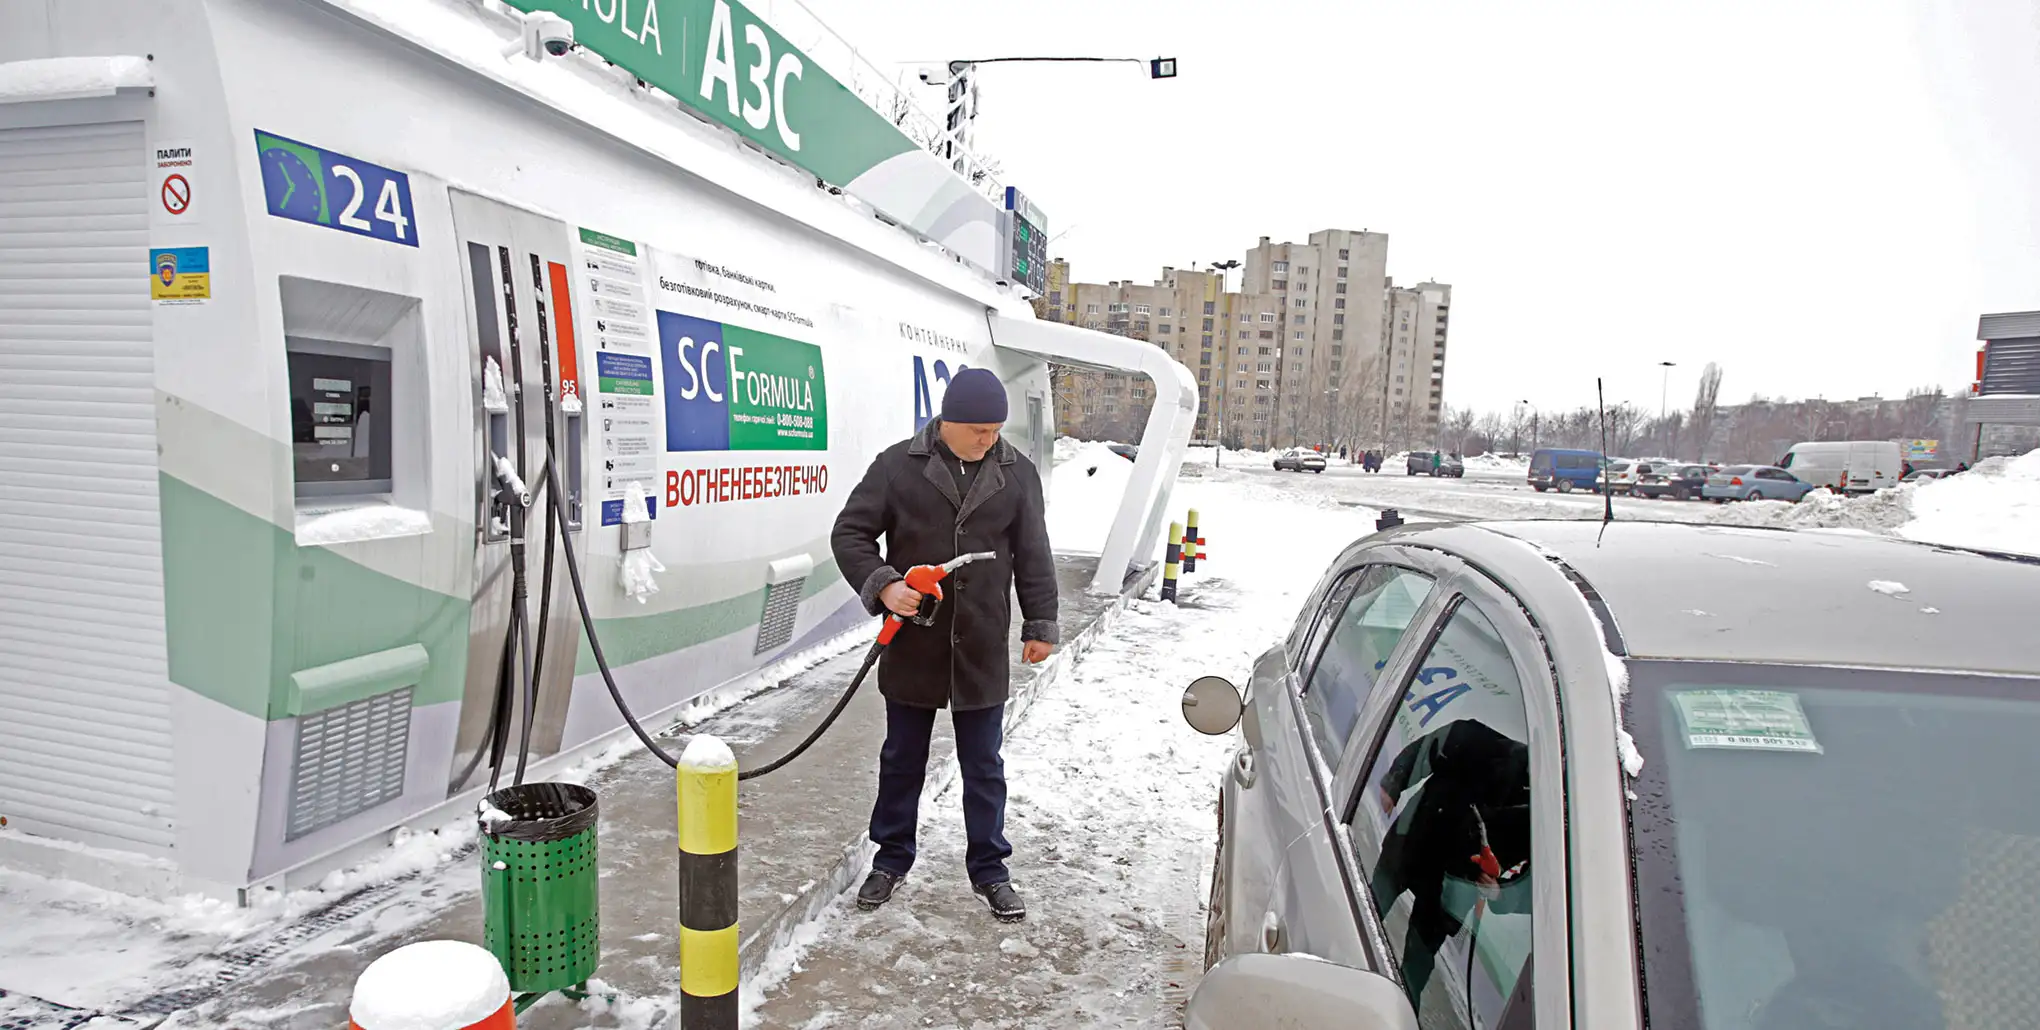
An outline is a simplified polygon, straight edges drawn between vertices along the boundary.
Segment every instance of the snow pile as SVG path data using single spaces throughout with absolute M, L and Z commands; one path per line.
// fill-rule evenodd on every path
M 1628 692 L 1628 673 L 1624 659 L 1604 649 L 1603 655 L 1616 713 L 1616 727 L 1618 748 L 1625 773 L 1632 779 L 1640 775 L 1644 765 L 1644 759 L 1622 719 L 1623 705 Z
M 1765 528 L 1802 529 L 1847 529 L 1889 534 L 1910 521 L 1912 497 L 1922 484 L 1912 482 L 1867 495 L 1848 497 L 1823 489 L 1810 492 L 1797 504 L 1776 500 L 1737 502 L 1717 509 L 1711 521 L 1719 524 Z
M 322 511 L 307 511 L 299 514 L 295 534 L 298 546 L 326 546 L 377 539 L 422 535 L 432 531 L 431 519 L 428 513 L 386 504 L 372 504 Z
M 70 99 L 109 96 L 122 88 L 145 89 L 154 83 L 148 59 L 140 56 L 33 58 L 0 63 L 0 103 Z
M 372 962 L 356 981 L 349 1011 L 351 1022 L 364 1030 L 435 1030 L 476 1025 L 503 1008 L 510 1000 L 509 983 L 501 965 L 490 951 L 464 941 L 432 940 L 410 944 L 390 952 Z
M 1057 552 L 1100 554 L 1133 472 L 1134 464 L 1111 451 L 1105 443 L 1085 443 L 1071 450 L 1068 457 L 1055 466 L 1051 478 L 1047 524 L 1050 538 Z
M 1778 501 L 1741 502 L 1716 509 L 1708 521 L 1730 525 L 1796 529 L 1846 529 L 1896 535 L 1923 542 L 2040 555 L 2040 450 L 2019 457 L 1989 459 L 1963 474 L 1932 480 L 1906 483 L 1866 495 L 1848 497 L 1817 489 L 1797 504 Z
M 1909 592 L 1909 588 L 1900 582 L 1884 580 L 1871 580 L 1867 585 L 1869 589 L 1878 593 L 1895 597 Z
M 679 760 L 683 769 L 701 772 L 719 772 L 734 769 L 737 763 L 732 750 L 719 738 L 711 734 L 698 734 L 692 738 L 686 746 Z
M 1092 445 L 1084 441 L 1065 436 L 1059 436 L 1055 441 L 1051 464 L 1052 468 L 1063 464 L 1079 452 Z
M 1519 472 L 1528 471 L 1528 457 L 1508 457 L 1487 453 L 1463 459 L 1463 464 L 1469 471 L 1476 470 Z
M 1959 475 L 1906 486 L 1915 490 L 1911 497 L 1913 520 L 1898 528 L 1899 535 L 1913 540 L 2027 554 L 2040 554 L 2040 449 L 2012 459 L 1992 458 Z

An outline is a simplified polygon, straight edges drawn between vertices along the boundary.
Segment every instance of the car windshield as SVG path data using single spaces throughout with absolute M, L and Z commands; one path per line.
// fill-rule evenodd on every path
M 1607 466 L 1608 472 L 1619 473 L 1628 471 L 1631 466 L 1626 462 L 1614 462 Z
M 1722 470 L 1717 474 L 1725 476 L 1741 476 L 1753 474 L 1754 466 L 1734 466 Z
M 1657 1030 L 1887 1030 L 2030 1024 L 2037 911 L 2027 911 L 2040 844 L 2040 678 L 1730 663 L 1632 662 L 1626 719 L 1646 763 L 1633 789 L 1632 829 L 1649 1026 Z

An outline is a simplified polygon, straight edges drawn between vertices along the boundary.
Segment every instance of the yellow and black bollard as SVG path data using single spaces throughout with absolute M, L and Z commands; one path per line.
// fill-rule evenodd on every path
M 691 740 L 675 767 L 678 802 L 679 954 L 682 994 L 680 1030 L 736 1030 L 739 1020 L 738 995 L 739 962 L 737 834 L 737 761 L 728 746 L 711 735 L 700 735 Z
M 1198 531 L 1199 515 L 1197 509 L 1189 509 L 1183 536 L 1183 552 L 1182 571 L 1187 574 L 1195 572 L 1197 560 L 1200 555 Z
M 1165 558 L 1160 598 L 1165 601 L 1172 601 L 1176 599 L 1182 548 L 1183 528 L 1182 523 L 1171 523 Z

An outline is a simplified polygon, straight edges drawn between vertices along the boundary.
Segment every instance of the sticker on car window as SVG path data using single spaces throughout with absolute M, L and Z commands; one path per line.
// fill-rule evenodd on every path
M 1685 690 L 1673 694 L 1687 747 L 1817 753 L 1824 752 L 1795 693 L 1754 690 Z

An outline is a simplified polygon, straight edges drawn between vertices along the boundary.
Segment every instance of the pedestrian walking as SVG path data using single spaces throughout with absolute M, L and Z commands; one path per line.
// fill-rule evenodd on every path
M 944 584 L 946 595 L 930 626 L 906 626 L 884 652 L 876 674 L 888 717 L 869 832 L 877 852 L 856 900 L 867 911 L 886 903 L 916 861 L 917 818 L 936 713 L 950 708 L 963 787 L 967 871 L 974 889 L 1000 921 L 1022 920 L 1026 910 L 1006 868 L 1012 849 L 1004 834 L 1006 786 L 1001 755 L 1003 713 L 1009 690 L 1010 596 L 1016 593 L 1022 610 L 1022 660 L 1035 664 L 1048 658 L 1059 641 L 1057 583 L 1037 466 L 998 435 L 1009 411 L 1005 385 L 988 369 L 966 369 L 950 380 L 939 415 L 914 436 L 882 452 L 853 491 L 833 527 L 832 548 L 839 567 L 869 613 L 915 614 L 923 598 L 902 581 L 912 566 L 941 564 L 963 553 L 990 551 L 997 557 L 961 567 Z

